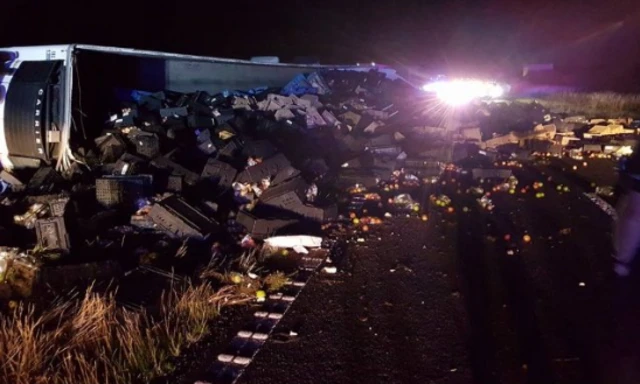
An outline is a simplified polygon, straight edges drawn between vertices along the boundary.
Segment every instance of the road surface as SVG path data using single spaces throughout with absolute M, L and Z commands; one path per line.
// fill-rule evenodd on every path
M 520 181 L 516 194 L 494 193 L 495 210 L 491 213 L 480 209 L 466 189 L 472 183 L 459 174 L 448 175 L 448 184 L 438 188 L 452 198 L 455 213 L 433 211 L 427 224 L 417 219 L 396 218 L 377 230 L 380 238 L 350 245 L 350 265 L 338 275 L 319 275 L 312 280 L 276 331 L 284 335 L 294 329 L 299 336 L 267 342 L 240 380 L 242 383 L 614 383 L 614 373 L 632 374 L 638 360 L 621 355 L 631 345 L 631 356 L 637 333 L 633 320 L 638 307 L 637 281 L 618 282 L 610 274 L 610 238 L 611 218 L 582 195 L 582 190 L 561 173 L 543 166 L 514 170 Z M 519 192 L 520 187 L 543 181 L 544 198 L 536 198 L 535 191 Z M 570 186 L 570 192 L 557 192 L 558 184 Z M 524 234 L 532 237 L 529 243 L 522 241 Z

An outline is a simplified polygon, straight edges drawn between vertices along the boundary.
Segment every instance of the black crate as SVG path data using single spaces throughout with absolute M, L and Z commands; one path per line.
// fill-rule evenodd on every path
M 70 248 L 70 243 L 63 217 L 55 217 L 53 218 L 37 220 L 35 224 L 36 234 L 39 246 L 48 250 L 57 250 L 68 251 Z
M 183 94 L 178 97 L 174 104 L 175 107 L 183 107 L 187 106 L 191 98 L 191 95 L 189 94 Z
M 110 163 L 115 161 L 126 152 L 126 143 L 121 137 L 117 135 L 112 134 L 99 137 L 95 141 L 98 151 L 100 154 L 100 161 L 103 163 Z
M 38 169 L 34 175 L 29 182 L 26 189 L 27 193 L 34 195 L 43 194 L 47 194 L 51 192 L 55 188 L 55 184 L 61 182 L 62 180 L 58 173 L 51 167 L 43 167 Z
M 257 239 L 262 239 L 270 236 L 277 232 L 280 229 L 298 222 L 297 220 L 293 219 L 262 218 L 244 210 L 238 212 L 236 218 L 236 222 L 242 225 L 251 235 L 253 237 Z
M 56 217 L 63 217 L 66 211 L 66 208 L 69 201 L 69 198 L 60 198 L 49 202 L 49 208 L 51 216 Z
M 305 205 L 302 207 L 298 208 L 298 213 L 306 218 L 311 220 L 323 222 L 337 217 L 338 211 L 336 204 L 324 207 L 318 207 L 310 205 Z
M 237 180 L 243 183 L 257 183 L 265 178 L 275 176 L 281 171 L 289 168 L 291 165 L 288 159 L 282 154 L 278 154 L 265 160 L 258 164 L 248 168 L 239 174 Z
M 502 169 L 494 168 L 488 169 L 474 168 L 471 173 L 474 180 L 483 178 L 484 179 L 493 179 L 504 180 L 512 176 L 512 170 L 508 169 Z
M 215 125 L 215 120 L 213 117 L 213 110 L 210 106 L 197 102 L 191 101 L 188 106 L 191 113 L 198 116 L 205 117 L 211 121 Z
M 279 123 L 270 119 L 264 118 L 260 118 L 256 126 L 256 130 L 260 132 L 266 133 L 273 132 L 277 131 L 279 129 L 280 125 Z
M 226 188 L 231 187 L 234 180 L 237 174 L 237 171 L 234 167 L 227 163 L 216 159 L 209 159 L 207 162 L 201 175 L 202 179 L 207 179 L 215 183 L 219 186 Z
M 113 207 L 119 205 L 124 205 L 135 206 L 139 199 L 147 198 L 151 193 L 152 177 L 149 175 L 123 176 L 114 176 L 106 176 L 96 179 L 96 198 L 99 203 L 106 207 Z
M 203 98 L 202 102 L 212 107 L 217 107 L 221 106 L 227 102 L 227 99 L 223 94 L 219 93 L 214 95 L 213 95 L 208 98 Z
M 170 192 L 174 192 L 178 193 L 182 192 L 183 186 L 183 177 L 179 175 L 169 175 L 167 179 L 166 190 Z
M 131 127 L 136 125 L 135 121 L 135 117 L 131 114 L 130 114 L 126 116 L 116 116 L 112 121 L 112 123 L 114 128 L 122 128 Z
M 195 185 L 199 179 L 199 175 L 172 161 L 165 157 L 156 157 L 151 163 L 151 165 L 159 169 L 164 170 L 169 174 L 178 175 L 183 176 L 185 183 L 189 185 Z
M 304 203 L 306 199 L 306 192 L 309 186 L 300 176 L 296 178 L 275 186 L 269 187 L 260 197 L 260 202 L 266 205 L 276 207 L 282 208 L 287 210 L 294 211 L 299 205 Z
M 354 152 L 359 152 L 363 150 L 365 146 L 366 140 L 362 138 L 357 138 L 350 134 L 348 134 L 339 138 L 344 149 Z
M 160 116 L 168 118 L 173 117 L 185 117 L 189 115 L 187 107 L 175 107 L 173 108 L 164 108 L 159 110 Z
M 203 141 L 197 144 L 197 149 L 198 147 L 199 151 L 206 155 L 211 155 L 215 153 L 217 149 L 213 143 L 210 139 L 205 140 L 207 141 Z
M 200 128 L 208 128 L 213 127 L 217 124 L 214 118 L 208 116 L 190 115 L 187 119 L 187 123 L 188 127 L 195 129 Z
M 241 149 L 241 145 L 239 144 L 237 140 L 231 140 L 218 152 L 219 156 L 224 157 L 230 158 L 234 158 L 240 150 Z
M 293 178 L 300 175 L 300 171 L 295 168 L 291 166 L 287 166 L 279 171 L 274 177 L 271 183 L 274 186 Z
M 378 146 L 376 147 L 368 147 L 368 151 L 373 154 L 379 155 L 394 156 L 398 156 L 401 152 L 402 154 L 402 148 L 399 146 Z
M 153 221 L 157 228 L 172 237 L 181 238 L 188 238 L 203 239 L 209 234 L 218 230 L 217 224 L 199 211 L 187 203 L 184 199 L 175 196 L 171 196 L 154 205 L 149 213 L 149 218 Z
M 155 134 L 159 136 L 160 137 L 166 137 L 167 133 L 167 131 L 162 125 L 154 123 L 148 123 L 150 124 L 145 124 L 140 127 L 141 130 L 146 132 Z
M 124 153 L 118 160 L 115 165 L 114 169 L 112 173 L 115 175 L 133 175 L 139 173 L 143 168 L 145 163 L 143 159 L 137 156 L 128 153 Z
M 432 168 L 436 168 L 441 167 L 441 162 L 433 160 L 428 160 L 417 158 L 408 158 L 404 160 L 404 165 L 405 167 L 416 168 L 426 168 L 424 169 Z
M 302 169 L 306 172 L 310 173 L 317 176 L 326 174 L 330 170 L 325 160 L 321 158 L 313 158 L 311 159 L 306 159 L 303 164 Z
M 211 104 L 213 97 L 205 91 L 196 91 L 191 94 L 191 98 L 190 101 L 196 103 L 198 103 L 204 105 L 211 105 Z
M 367 141 L 365 145 L 368 147 L 391 146 L 395 145 L 396 143 L 395 139 L 394 139 L 393 135 L 389 134 L 384 134 L 372 138 Z
M 201 130 L 196 130 L 195 132 L 197 136 L 196 139 L 198 149 L 203 153 L 207 155 L 211 155 L 217 151 L 217 146 L 213 143 L 209 129 L 203 129 Z
M 139 105 L 144 107 L 149 110 L 157 110 L 162 108 L 164 100 L 167 98 L 164 92 L 156 92 L 156 93 L 142 97 L 139 103 Z
M 158 136 L 154 134 L 140 131 L 142 132 L 131 135 L 130 139 L 136 147 L 136 152 L 140 155 L 145 157 L 149 159 L 152 159 L 160 155 L 160 142 Z
M 242 152 L 244 156 L 250 157 L 263 158 L 268 158 L 276 154 L 277 150 L 270 141 L 266 140 L 252 140 L 246 141 Z
M 235 113 L 233 109 L 223 109 L 219 108 L 213 112 L 214 118 L 217 125 L 222 125 L 233 119 L 235 117 Z

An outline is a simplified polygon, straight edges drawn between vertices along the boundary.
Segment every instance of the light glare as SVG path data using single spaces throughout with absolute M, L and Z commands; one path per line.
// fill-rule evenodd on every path
M 501 85 L 491 82 L 476 80 L 457 79 L 455 80 L 445 81 L 441 80 L 425 84 L 422 88 L 425 92 L 435 93 L 439 99 L 450 105 L 457 106 L 466 104 L 478 98 L 498 98 L 504 96 L 505 90 Z

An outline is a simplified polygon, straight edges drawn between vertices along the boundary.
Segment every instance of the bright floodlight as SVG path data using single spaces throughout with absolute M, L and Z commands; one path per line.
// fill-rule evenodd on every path
M 467 104 L 477 97 L 479 90 L 478 84 L 461 80 L 457 81 L 453 81 L 448 83 L 442 83 L 436 93 L 441 100 L 450 105 L 457 106 Z
M 442 81 L 438 81 L 426 84 L 421 88 L 426 92 L 435 93 L 439 99 L 448 104 L 454 106 L 458 106 L 466 104 L 477 98 L 497 98 L 502 97 L 505 91 L 503 87 L 498 84 L 491 82 L 487 82 L 476 80 L 471 80 L 457 79 L 459 80 Z

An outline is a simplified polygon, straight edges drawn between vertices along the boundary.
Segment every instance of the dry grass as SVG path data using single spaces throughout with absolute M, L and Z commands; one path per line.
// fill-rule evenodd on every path
M 251 298 L 239 293 L 237 287 L 228 286 L 216 291 L 207 283 L 199 285 L 189 285 L 185 288 L 176 288 L 164 293 L 161 300 L 160 313 L 153 316 L 143 311 L 130 311 L 117 306 L 113 294 L 98 294 L 89 289 L 82 299 L 72 298 L 59 303 L 43 313 L 36 313 L 33 307 L 20 305 L 10 314 L 0 316 L 0 383 L 24 384 L 41 383 L 68 384 L 84 383 L 89 384 L 147 382 L 154 377 L 169 373 L 174 368 L 170 363 L 170 357 L 179 355 L 185 347 L 200 340 L 208 333 L 211 320 L 218 316 L 222 307 L 249 302 Z
M 286 285 L 288 278 L 284 273 L 280 272 L 275 272 L 268 275 L 264 278 L 264 283 L 268 291 L 277 291 L 281 289 Z
M 248 272 L 254 270 L 259 261 L 258 258 L 259 254 L 258 249 L 254 248 L 243 252 L 240 256 L 236 261 L 236 267 L 239 271 L 244 272 Z
M 551 95 L 536 100 L 544 106 L 556 112 L 562 112 L 576 114 L 585 114 L 590 117 L 616 118 L 619 117 L 640 117 L 640 95 L 628 94 L 621 94 L 609 92 L 593 93 L 579 93 L 572 92 Z

